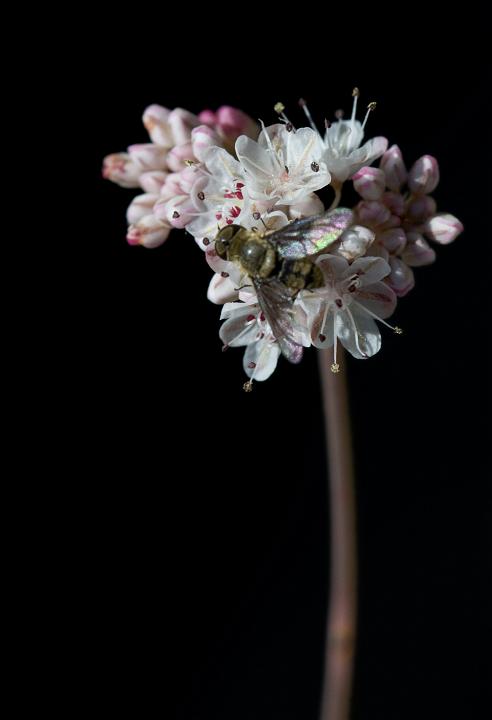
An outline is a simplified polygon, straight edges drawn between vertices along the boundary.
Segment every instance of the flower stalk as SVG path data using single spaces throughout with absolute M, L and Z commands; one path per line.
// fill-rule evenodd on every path
M 325 423 L 326 446 L 329 476 L 330 558 L 329 604 L 328 608 L 323 681 L 320 720 L 348 720 L 353 680 L 353 668 L 356 632 L 357 598 L 357 579 L 354 478 L 346 372 L 333 374 L 331 367 L 334 361 L 333 350 L 329 349 L 318 353 Z

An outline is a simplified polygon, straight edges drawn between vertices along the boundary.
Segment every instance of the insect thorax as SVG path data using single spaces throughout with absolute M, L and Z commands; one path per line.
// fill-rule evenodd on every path
M 269 241 L 261 235 L 257 233 L 244 229 L 234 236 L 231 242 L 228 253 L 228 258 L 240 266 L 246 274 L 262 278 L 266 278 L 270 276 L 275 268 L 276 262 L 276 254 L 275 250 Z

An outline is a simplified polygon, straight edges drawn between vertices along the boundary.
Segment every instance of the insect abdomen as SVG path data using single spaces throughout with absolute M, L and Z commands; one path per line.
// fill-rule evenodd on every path
M 301 290 L 307 288 L 312 288 L 319 287 L 322 283 L 322 274 L 318 267 L 314 265 L 311 261 L 304 259 L 298 260 L 284 260 L 282 261 L 278 277 L 280 281 L 293 290 Z

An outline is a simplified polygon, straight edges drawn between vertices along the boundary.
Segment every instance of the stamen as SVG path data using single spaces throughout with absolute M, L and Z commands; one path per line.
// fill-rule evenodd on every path
M 344 111 L 343 109 L 339 109 L 335 111 L 335 117 L 338 121 L 339 120 L 343 119 L 344 115 Z
M 198 199 L 202 201 L 205 199 L 205 195 L 203 191 L 200 191 L 197 195 Z
M 203 245 L 208 246 L 210 243 L 211 242 L 209 238 L 208 237 L 204 237 L 202 241 L 203 243 Z
M 276 152 L 275 151 L 272 141 L 269 135 L 266 130 L 264 122 L 260 119 L 259 121 L 261 125 L 262 129 L 263 134 L 264 133 L 268 147 L 271 152 L 273 156 L 273 159 L 276 160 L 279 165 L 281 165 L 280 161 Z
M 222 278 L 227 278 L 229 277 L 229 273 L 225 271 L 223 271 L 220 273 Z
M 171 218 L 176 219 L 180 217 L 180 214 L 176 211 L 174 211 Z
M 393 326 L 378 316 L 370 310 L 356 300 L 352 300 L 352 302 L 369 315 L 389 328 L 394 332 L 399 335 L 403 334 L 403 330 L 397 326 Z
M 247 392 L 251 392 L 253 388 L 253 380 L 249 380 L 248 382 L 244 383 L 243 387 L 243 391 Z
M 274 107 L 274 110 L 284 122 L 286 125 L 286 130 L 289 132 L 295 131 L 295 128 L 286 115 L 284 111 L 285 107 L 282 102 L 277 102 Z
M 367 107 L 367 111 L 362 125 L 362 129 L 363 131 L 365 127 L 370 113 L 376 109 L 377 104 L 376 102 L 371 102 Z
M 352 92 L 353 99 L 354 97 L 352 111 L 351 122 L 354 123 L 356 115 L 357 103 L 360 93 L 359 89 L 355 86 Z
M 311 168 L 313 172 L 319 172 L 319 170 L 320 168 L 318 163 L 314 161 L 311 164 Z
M 299 106 L 302 108 L 311 127 L 317 134 L 321 136 L 321 135 L 316 125 L 313 120 L 310 112 L 307 106 L 306 101 L 302 98 L 300 98 L 298 102 Z

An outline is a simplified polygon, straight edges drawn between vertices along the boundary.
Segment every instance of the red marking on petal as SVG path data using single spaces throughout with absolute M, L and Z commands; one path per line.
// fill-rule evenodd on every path
M 319 336 L 319 340 L 322 342 L 324 342 L 326 340 L 326 336 L 324 334 L 320 334 Z
M 263 312 L 263 310 L 260 314 L 260 321 L 264 322 L 265 320 L 265 316 Z
M 256 363 L 252 362 L 249 362 L 248 364 L 248 368 L 252 369 L 256 367 Z
M 235 193 L 236 198 L 242 200 L 243 200 L 243 196 L 242 192 L 239 191 Z
M 236 188 L 239 189 L 240 189 L 244 187 L 244 184 L 240 182 L 236 183 Z
M 249 314 L 251 315 L 248 315 L 246 319 L 248 321 L 246 322 L 250 322 L 254 320 L 255 320 L 256 315 Z
M 233 223 L 232 219 L 227 219 L 226 222 L 227 226 L 228 225 L 234 224 Z
M 215 216 L 217 220 L 221 220 L 222 218 L 222 213 L 216 213 L 216 215 Z

